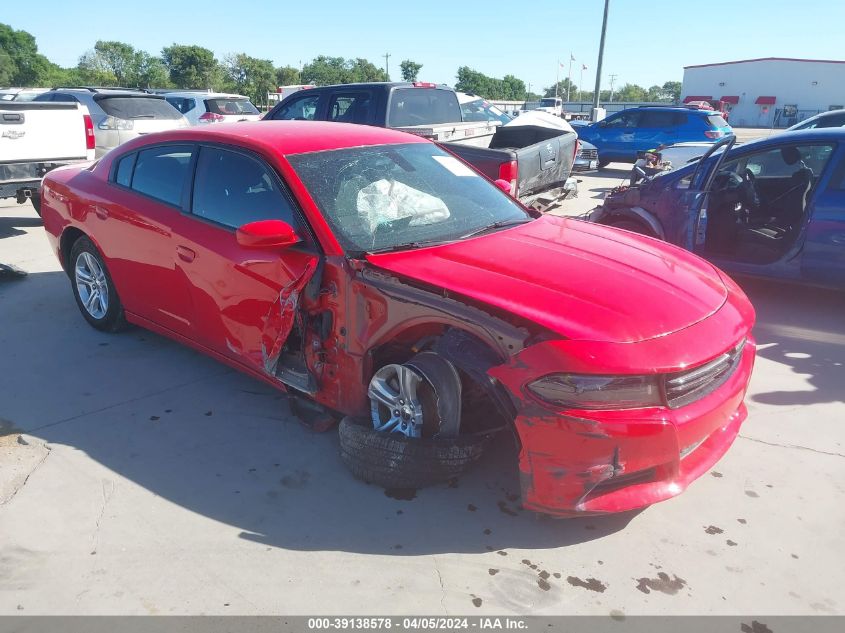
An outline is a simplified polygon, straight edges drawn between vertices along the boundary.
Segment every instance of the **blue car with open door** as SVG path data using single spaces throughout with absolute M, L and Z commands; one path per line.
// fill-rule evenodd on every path
M 696 252 L 726 271 L 753 276 L 777 278 L 845 289 L 845 129 L 835 128 L 792 132 L 735 147 L 735 136 L 727 137 L 717 142 L 699 161 L 676 170 L 659 173 L 634 186 L 617 188 L 608 194 L 603 204 L 588 215 L 591 221 L 657 237 Z

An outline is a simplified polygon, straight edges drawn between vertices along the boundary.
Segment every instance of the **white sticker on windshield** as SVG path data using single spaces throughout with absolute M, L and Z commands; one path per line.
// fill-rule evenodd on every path
M 478 176 L 478 174 L 466 165 L 454 157 L 450 156 L 433 156 L 433 159 L 440 164 L 454 175 L 463 177 L 470 176 Z

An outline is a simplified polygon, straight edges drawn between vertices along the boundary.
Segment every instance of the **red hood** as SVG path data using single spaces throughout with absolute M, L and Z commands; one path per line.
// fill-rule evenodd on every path
M 537 323 L 568 338 L 614 342 L 637 342 L 683 329 L 708 317 L 723 305 L 727 297 L 727 289 L 712 266 L 691 253 L 641 236 L 581 221 L 545 215 L 536 221 L 480 237 L 441 246 L 367 256 L 369 263 L 393 273 L 427 283 L 496 307 Z

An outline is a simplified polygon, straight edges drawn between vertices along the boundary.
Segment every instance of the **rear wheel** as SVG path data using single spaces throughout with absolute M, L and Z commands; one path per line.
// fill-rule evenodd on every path
M 95 328 L 102 331 L 117 332 L 126 326 L 123 308 L 115 288 L 102 257 L 95 245 L 87 237 L 83 236 L 74 242 L 70 255 L 70 270 L 72 287 L 77 304 L 84 318 Z

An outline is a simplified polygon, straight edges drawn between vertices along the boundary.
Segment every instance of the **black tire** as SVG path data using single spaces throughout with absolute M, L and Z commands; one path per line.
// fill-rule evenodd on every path
M 599 158 L 598 161 L 598 169 L 602 169 L 606 168 L 609 164 L 611 162 L 608 160 Z
M 85 236 L 81 236 L 74 243 L 71 249 L 69 261 L 69 274 L 75 299 L 82 315 L 91 326 L 101 331 L 108 332 L 117 332 L 126 328 L 127 324 L 125 320 L 123 307 L 108 270 L 99 251 L 90 239 Z M 84 254 L 91 256 L 101 268 L 105 278 L 105 285 L 107 289 L 107 305 L 104 314 L 100 317 L 95 316 L 85 307 L 83 299 L 80 294 L 80 283 L 77 282 L 76 273 L 77 260 Z
M 469 467 L 481 457 L 486 440 L 486 436 L 461 436 L 449 439 L 421 438 L 410 438 L 398 433 L 382 433 L 374 431 L 371 421 L 345 417 L 339 425 L 340 451 L 342 460 L 356 478 L 385 488 L 407 488 L 416 489 L 446 482 L 465 473 Z
M 30 199 L 32 205 L 38 215 L 41 216 L 41 201 L 40 194 L 36 193 L 33 193 Z
M 648 236 L 653 237 L 653 232 L 651 231 L 641 223 L 634 220 L 622 219 L 624 220 L 618 220 L 612 221 L 607 225 L 609 226 Z

